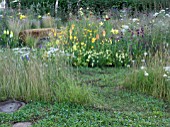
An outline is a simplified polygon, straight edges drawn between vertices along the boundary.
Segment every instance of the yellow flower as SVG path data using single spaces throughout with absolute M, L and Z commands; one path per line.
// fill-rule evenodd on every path
M 77 38 L 75 35 L 74 37 L 75 41 Z
M 115 40 L 115 43 L 119 42 L 121 40 Z
M 119 32 L 119 30 L 115 29 L 112 28 L 111 33 L 116 34 L 120 33 Z
M 104 30 L 103 29 L 102 34 L 105 38 L 106 34 L 106 31 Z
M 26 18 L 26 16 L 21 14 L 20 17 L 21 20 Z
M 56 40 L 56 44 L 58 45 L 59 44 L 59 40 Z
M 64 44 L 68 44 L 67 40 L 66 42 L 65 40 Z
M 93 44 L 96 40 L 96 38 L 92 38 L 92 42 Z
M 10 38 L 14 37 L 13 36 L 13 32 L 11 30 L 10 32 Z
M 77 48 L 76 45 L 73 45 L 73 49 L 74 51 L 78 49 Z
M 69 30 L 71 36 L 72 33 L 72 29 Z
M 10 32 L 9 31 L 8 29 L 6 32 L 6 33 L 8 36 Z
M 50 13 L 47 13 L 48 16 L 50 16 Z
M 72 31 L 74 29 L 75 25 L 73 23 L 71 26 Z
M 58 36 L 57 35 L 56 30 L 54 33 L 54 37 Z
M 42 59 L 45 59 L 49 57 L 47 52 L 45 51 L 42 57 L 44 58 Z
M 94 33 L 97 33 L 97 30 L 94 30 Z
M 116 51 L 116 58 L 118 58 L 118 53 Z
M 110 44 L 112 44 L 112 40 L 110 38 L 109 40 Z
M 43 16 L 39 15 L 38 14 L 38 18 L 41 18 Z
M 8 31 L 4 30 L 4 34 L 7 34 L 7 32 Z
M 104 26 L 102 25 L 105 23 L 101 22 L 99 24 L 100 26 Z
M 70 35 L 70 39 L 71 41 L 73 37 L 71 36 L 73 35 Z
M 90 33 L 92 33 L 92 30 L 86 30 Z
M 95 46 L 91 46 L 91 49 L 95 48 L 93 47 Z
M 84 42 L 81 42 L 81 45 L 84 45 Z

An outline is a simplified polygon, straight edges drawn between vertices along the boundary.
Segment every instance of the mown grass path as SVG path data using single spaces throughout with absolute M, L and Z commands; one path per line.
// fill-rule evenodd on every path
M 91 86 L 92 90 L 96 94 L 97 100 L 96 104 L 93 106 L 83 106 L 74 104 L 66 103 L 60 103 L 54 102 L 53 104 L 40 102 L 31 102 L 21 109 L 15 113 L 9 114 L 0 113 L 0 127 L 5 127 L 10 126 L 14 123 L 23 121 L 27 121 L 32 122 L 34 127 L 53 127 L 57 126 L 64 127 L 100 127 L 122 127 L 126 126 L 145 127 L 154 127 L 158 126 L 169 127 L 170 125 L 170 104 L 158 99 L 145 95 L 138 93 L 128 91 L 123 88 L 123 86 L 119 86 L 125 77 L 130 73 L 130 69 L 112 68 L 102 68 L 104 69 L 96 68 L 80 68 L 79 70 L 75 69 L 75 74 L 80 85 L 87 85 Z

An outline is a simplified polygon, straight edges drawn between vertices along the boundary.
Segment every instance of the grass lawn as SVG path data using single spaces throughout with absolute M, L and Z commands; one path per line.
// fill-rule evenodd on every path
M 93 94 L 95 93 L 97 100 L 96 105 L 91 106 L 87 105 L 85 106 L 68 103 L 60 103 L 56 102 L 52 103 L 36 102 L 29 102 L 27 105 L 16 112 L 10 114 L 0 113 L 0 127 L 10 127 L 14 123 L 23 121 L 27 121 L 32 122 L 34 127 L 53 127 L 57 126 L 64 127 L 86 127 L 90 126 L 95 127 L 109 127 L 107 126 L 116 127 L 132 126 L 135 127 L 159 127 L 170 127 L 170 104 L 159 99 L 153 98 L 153 97 L 125 90 L 122 86 L 119 86 L 122 82 L 125 77 L 129 74 L 131 70 L 127 68 L 126 69 L 118 68 L 81 68 L 75 69 L 75 74 L 80 85 L 88 85 L 92 87 Z

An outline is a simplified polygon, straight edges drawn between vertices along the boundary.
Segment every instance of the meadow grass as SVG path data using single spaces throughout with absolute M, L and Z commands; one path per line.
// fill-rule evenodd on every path
M 3 52 L 1 52 L 0 57 L 1 62 L 0 63 L 0 72 L 2 76 L 1 75 L 0 82 L 1 82 L 0 87 L 0 100 L 12 99 L 16 99 L 23 100 L 27 102 L 40 100 L 49 102 L 53 101 L 57 101 L 61 102 L 64 101 L 68 101 L 78 103 L 91 103 L 93 99 L 92 95 L 89 89 L 91 88 L 89 88 L 77 85 L 72 74 L 71 68 L 66 61 L 63 56 L 57 56 L 55 57 L 51 60 L 47 62 L 44 62 L 44 60 L 40 58 L 38 58 L 34 55 L 30 56 L 26 55 L 20 56 L 13 52 L 15 51 L 6 50 Z
M 154 96 L 155 97 L 164 99 L 166 101 L 170 101 L 170 82 L 169 71 L 165 70 L 166 62 L 167 64 L 167 59 L 160 59 L 157 54 L 156 56 L 154 56 L 147 61 L 148 60 L 143 60 L 145 61 L 142 66 L 142 64 L 135 67 L 133 67 L 131 74 L 130 74 L 124 79 L 124 83 L 123 83 L 125 87 L 133 91 L 138 91 L 145 94 Z

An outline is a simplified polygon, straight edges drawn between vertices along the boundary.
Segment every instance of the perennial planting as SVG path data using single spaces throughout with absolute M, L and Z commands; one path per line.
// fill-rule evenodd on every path
M 170 13 L 168 9 L 153 13 L 149 13 L 148 15 L 140 13 L 141 14 L 135 14 L 132 16 L 127 14 L 126 10 L 121 10 L 116 13 L 118 17 L 114 16 L 112 11 L 105 13 L 108 14 L 101 17 L 95 16 L 92 12 L 87 9 L 80 8 L 78 12 L 78 19 L 71 14 L 69 15 L 73 17 L 71 17 L 65 26 L 55 26 L 54 18 L 51 17 L 49 13 L 44 16 L 38 15 L 39 16 L 26 15 L 19 13 L 15 15 L 7 15 L 2 18 L 3 23 L 1 26 L 2 31 L 1 36 L 1 48 L 14 48 L 20 46 L 25 46 L 25 44 L 33 50 L 37 48 L 40 49 L 40 52 L 38 51 L 39 56 L 43 61 L 55 58 L 60 51 L 67 59 L 68 63 L 74 66 L 97 67 L 126 67 L 124 68 L 135 67 L 145 69 L 143 73 L 146 78 L 150 76 L 146 68 L 150 66 L 149 64 L 151 58 L 157 56 L 160 61 L 166 61 L 162 66 L 162 68 L 168 64 L 169 58 L 169 50 L 170 30 L 169 32 L 170 24 L 169 25 L 170 18 L 169 13 Z M 58 28 L 60 32 L 55 32 L 55 36 L 42 43 L 36 38 L 29 37 L 25 39 L 26 43 L 24 44 L 18 37 L 20 31 L 33 28 L 47 27 L 49 21 L 50 27 L 54 26 L 56 30 Z M 21 57 L 26 56 L 27 59 L 31 57 L 29 52 L 25 54 L 21 54 Z M 165 73 L 163 77 L 167 77 L 169 76 Z M 16 25 L 18 28 L 14 29 Z

